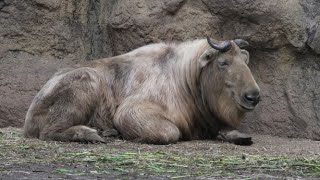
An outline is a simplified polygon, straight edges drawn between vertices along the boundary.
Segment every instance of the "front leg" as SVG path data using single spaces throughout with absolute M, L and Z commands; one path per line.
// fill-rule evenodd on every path
M 253 144 L 252 137 L 246 134 L 242 133 L 237 130 L 233 129 L 224 129 L 219 132 L 217 139 L 231 143 L 238 145 L 242 145 L 249 146 Z

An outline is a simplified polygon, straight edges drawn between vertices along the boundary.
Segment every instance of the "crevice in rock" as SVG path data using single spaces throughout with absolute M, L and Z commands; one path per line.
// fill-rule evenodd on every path
M 107 17 L 109 17 L 111 13 L 113 7 L 117 1 L 115 0 L 106 2 L 107 7 L 107 9 L 106 7 L 107 12 L 103 12 L 104 9 L 103 9 L 102 5 L 105 5 L 102 1 L 98 0 L 90 0 L 89 2 L 88 13 L 88 19 L 86 37 L 86 42 L 90 44 L 89 51 L 89 53 L 88 51 L 85 59 L 90 60 L 107 56 L 111 53 L 112 55 L 112 43 L 110 40 L 110 28 L 107 23 L 103 23 L 103 22 L 108 20 Z
M 8 0 L 0 0 L 0 12 L 6 5 L 7 7 L 10 3 L 10 1 Z

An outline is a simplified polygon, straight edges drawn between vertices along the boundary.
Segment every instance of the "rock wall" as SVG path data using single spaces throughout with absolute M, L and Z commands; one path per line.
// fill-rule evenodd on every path
M 154 42 L 163 41 L 181 41 L 209 36 L 218 39 L 224 39 L 243 38 L 250 42 L 249 50 L 251 54 L 250 66 L 262 91 L 262 101 L 254 112 L 249 113 L 241 128 L 245 132 L 291 137 L 301 137 L 320 140 L 320 2 L 316 0 L 271 0 L 267 1 L 259 0 L 165 0 L 160 1 L 152 0 L 67 0 L 48 0 L 44 2 L 39 0 L 16 1 L 12 0 L 0 0 L 0 127 L 4 127 L 9 125 L 18 126 L 22 125 L 26 111 L 33 97 L 43 84 L 58 68 L 67 66 L 81 61 L 121 54 L 143 45 Z
M 78 62 L 110 55 L 112 54 L 112 44 L 110 43 L 110 35 L 107 20 L 104 18 L 109 16 L 112 5 L 114 1 L 107 1 L 101 2 L 90 0 L 75 0 L 71 1 L 59 0 L 28 0 L 24 1 L 14 0 L 0 0 L 0 127 L 13 126 L 22 126 L 26 111 L 32 99 L 37 92 L 54 72 L 58 69 Z

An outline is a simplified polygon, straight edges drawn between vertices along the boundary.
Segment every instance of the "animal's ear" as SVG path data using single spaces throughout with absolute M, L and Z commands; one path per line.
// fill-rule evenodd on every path
M 216 56 L 217 52 L 217 50 L 213 49 L 209 48 L 211 49 L 206 50 L 200 57 L 200 67 L 202 68 L 206 66 L 209 62 L 214 60 Z
M 243 49 L 241 49 L 241 52 L 244 57 L 245 55 L 244 59 L 245 57 L 245 63 L 248 64 L 249 62 L 250 57 L 249 52 Z
M 242 39 L 235 39 L 234 42 L 238 47 L 239 45 L 239 48 L 244 48 L 250 45 L 249 44 L 247 41 L 246 41 Z

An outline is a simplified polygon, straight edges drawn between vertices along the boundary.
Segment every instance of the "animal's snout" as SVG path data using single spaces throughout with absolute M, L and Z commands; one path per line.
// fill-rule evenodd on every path
M 250 90 L 244 93 L 243 98 L 244 100 L 248 105 L 255 106 L 259 103 L 260 99 L 260 93 L 258 89 L 253 89 L 251 90 Z

